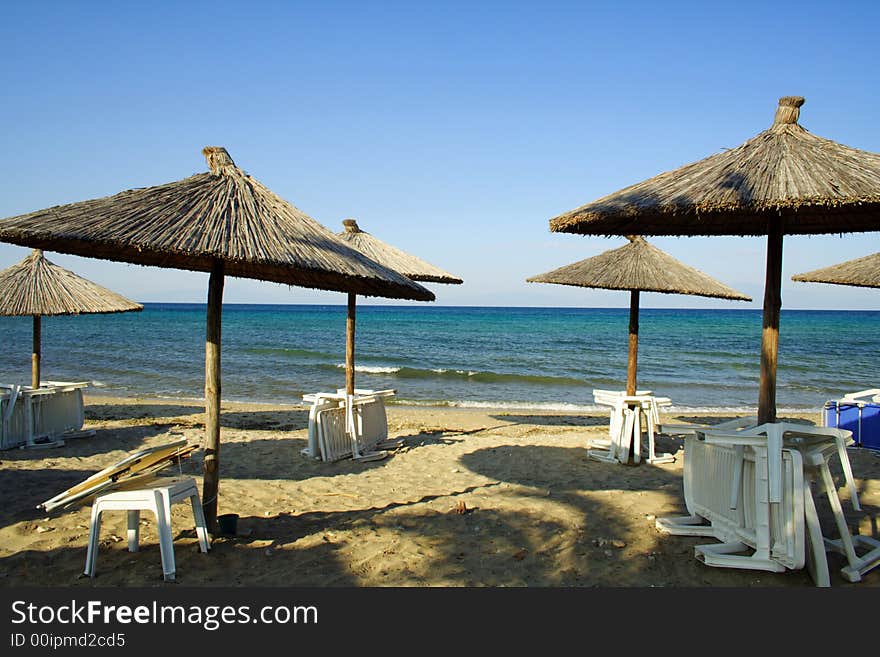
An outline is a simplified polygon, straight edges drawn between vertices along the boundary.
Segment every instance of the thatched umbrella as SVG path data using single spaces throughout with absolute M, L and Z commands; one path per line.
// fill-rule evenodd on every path
M 776 369 L 778 345 L 783 235 L 832 233 L 880 230 L 880 155 L 851 148 L 811 134 L 797 123 L 803 97 L 782 97 L 772 126 L 739 146 L 615 192 L 550 220 L 550 231 L 598 235 L 768 235 L 758 415 L 759 423 L 776 421 Z
M 222 294 L 225 275 L 265 280 L 326 290 L 355 291 L 359 294 L 432 301 L 434 294 L 397 273 L 382 267 L 342 243 L 334 234 L 238 168 L 222 146 L 202 149 L 211 171 L 162 185 L 125 191 L 113 196 L 58 206 L 0 221 L 0 240 L 28 246 L 89 257 L 163 267 L 209 272 L 206 349 L 206 432 L 203 503 L 209 528 L 216 528 L 219 457 L 220 351 Z
M 346 219 L 342 222 L 346 230 L 337 235 L 343 242 L 377 262 L 402 274 L 413 281 L 452 284 L 462 284 L 463 280 L 395 247 L 388 244 L 361 230 L 355 219 Z M 355 374 L 354 357 L 356 310 L 356 293 L 348 292 L 346 335 L 346 394 L 353 395 Z
M 143 306 L 84 278 L 47 260 L 38 248 L 19 263 L 0 272 L 0 316 L 33 316 L 32 388 L 40 388 L 41 348 L 41 316 L 48 316 L 102 313 L 114 313 L 143 310 Z
M 851 260 L 835 265 L 792 276 L 792 281 L 813 282 L 862 287 L 870 287 L 875 288 L 880 287 L 880 253 L 874 254 Z
M 601 254 L 527 279 L 527 282 L 550 283 L 582 287 L 630 291 L 629 342 L 626 395 L 636 394 L 640 291 L 690 295 L 748 301 L 752 299 L 701 272 L 680 262 L 668 254 L 650 244 L 642 236 L 627 236 L 631 243 L 622 247 L 607 251 Z

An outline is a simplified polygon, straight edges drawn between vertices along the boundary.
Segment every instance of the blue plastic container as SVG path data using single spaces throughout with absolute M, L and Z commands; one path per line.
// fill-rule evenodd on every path
M 854 441 L 857 446 L 880 451 L 880 404 L 876 403 L 861 402 L 855 403 L 843 401 L 826 401 L 823 416 L 825 426 L 846 429 L 852 431 Z

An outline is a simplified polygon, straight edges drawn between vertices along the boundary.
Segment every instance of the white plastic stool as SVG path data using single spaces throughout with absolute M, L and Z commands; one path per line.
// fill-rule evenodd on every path
M 128 548 L 130 552 L 138 552 L 140 510 L 151 510 L 156 517 L 164 579 L 172 582 L 175 578 L 175 565 L 171 527 L 171 505 L 190 499 L 201 552 L 207 552 L 210 548 L 206 524 L 195 480 L 190 478 L 166 478 L 162 477 L 138 489 L 111 492 L 96 497 L 92 507 L 89 541 L 84 574 L 93 577 L 95 575 L 101 519 L 101 514 L 108 510 L 124 510 L 128 512 Z

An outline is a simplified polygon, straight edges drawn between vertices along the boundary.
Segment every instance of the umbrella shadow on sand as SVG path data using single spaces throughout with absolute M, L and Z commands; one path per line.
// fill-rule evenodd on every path
M 282 555 L 274 557 L 271 548 L 244 548 L 235 541 L 215 540 L 209 553 L 200 553 L 194 532 L 180 532 L 174 536 L 176 581 L 164 582 L 157 538 L 150 526 L 142 527 L 140 549 L 135 553 L 127 552 L 125 540 L 118 536 L 105 537 L 100 543 L 95 578 L 82 575 L 86 554 L 87 528 L 84 536 L 77 537 L 82 546 L 24 550 L 0 559 L 0 586 L 78 587 L 87 588 L 114 586 L 127 587 L 145 587 L 214 586 L 218 581 L 230 586 L 287 587 L 300 585 L 303 578 L 298 568 L 302 568 L 313 585 L 352 587 L 358 584 L 355 574 L 350 571 L 343 557 L 338 555 L 339 546 L 328 543 L 296 548 L 296 564 L 291 563 Z
M 627 476 L 627 490 L 667 490 L 677 495 L 681 488 L 681 476 L 647 464 L 628 466 L 603 463 L 590 459 L 585 449 L 578 447 L 562 447 L 538 445 L 504 445 L 497 447 L 485 448 L 463 455 L 459 461 L 472 472 L 494 479 L 545 491 L 564 493 L 605 490 L 618 486 L 621 473 L 625 469 Z
M 507 485 L 499 481 L 375 507 L 332 512 L 282 513 L 269 517 L 241 517 L 238 536 L 222 538 L 217 543 L 245 549 L 248 562 L 270 561 L 281 572 L 295 573 L 291 586 L 334 586 L 347 584 L 352 574 L 368 585 L 434 586 L 439 585 L 490 586 L 617 586 L 622 578 L 632 582 L 645 575 L 647 583 L 657 578 L 657 565 L 649 553 L 633 558 L 615 537 L 594 537 L 587 532 L 577 532 L 558 518 L 546 517 L 532 509 L 495 509 L 488 497 Z M 602 501 L 566 499 L 563 494 L 562 503 L 575 505 L 578 514 L 586 518 L 601 516 L 607 523 L 620 526 L 619 535 L 626 537 L 632 529 L 628 518 L 608 509 Z M 316 562 L 295 547 L 309 541 L 334 549 L 340 562 L 335 573 L 327 563 Z M 733 586 L 743 578 L 729 572 L 711 578 L 714 584 Z M 540 505 L 546 498 L 545 492 L 537 490 L 519 494 L 526 501 L 532 496 Z M 344 554 L 357 544 L 356 557 Z M 685 564 L 685 569 L 695 569 L 694 564 Z M 693 548 L 681 546 L 682 554 Z
M 482 431 L 482 429 L 473 431 L 461 430 L 437 429 L 429 429 L 420 431 L 414 434 L 399 435 L 389 439 L 394 442 L 400 442 L 403 449 L 411 449 L 433 445 L 454 445 L 452 444 L 463 442 L 465 438 L 457 438 L 454 436 L 464 436 Z
M 118 450 L 133 452 L 142 448 L 149 439 L 166 434 L 178 434 L 180 429 L 179 425 L 165 424 L 148 424 L 142 425 L 118 427 L 95 427 L 85 426 L 83 430 L 94 430 L 95 435 L 72 438 L 61 436 L 65 443 L 57 447 L 50 447 L 35 449 L 24 448 L 7 450 L 0 452 L 0 461 L 31 461 L 54 458 L 65 459 L 71 458 L 80 459 L 99 455 Z M 112 459 L 106 465 L 118 459 Z
M 472 471 L 528 489 L 517 494 L 526 506 L 530 497 L 540 509 L 552 503 L 569 507 L 583 527 L 579 548 L 574 552 L 582 563 L 573 570 L 581 575 L 573 578 L 577 585 L 585 580 L 600 586 L 614 585 L 614 574 L 605 575 L 594 570 L 594 566 L 617 568 L 617 576 L 634 577 L 644 585 L 781 586 L 812 586 L 807 571 L 790 571 L 780 574 L 754 573 L 733 569 L 708 568 L 693 559 L 694 545 L 715 542 L 709 537 L 663 536 L 654 528 L 654 517 L 685 514 L 680 474 L 645 464 L 635 467 L 605 464 L 589 460 L 582 449 L 527 445 L 507 445 L 502 447 L 478 450 L 461 457 L 461 463 Z M 647 534 L 653 537 L 651 550 L 633 554 L 629 543 L 635 544 Z M 537 556 L 559 539 L 548 532 L 543 539 L 532 544 Z M 636 501 L 644 495 L 653 495 L 654 505 Z M 537 528 L 546 514 L 532 512 Z M 603 495 L 613 496 L 618 503 L 613 506 L 604 502 Z M 836 577 L 834 585 L 845 583 L 842 578 Z M 620 468 L 625 468 L 626 475 L 622 478 Z
M 204 413 L 204 407 L 179 404 L 155 404 L 139 402 L 129 402 L 122 404 L 110 404 L 90 402 L 84 406 L 85 419 L 89 421 L 99 421 L 118 420 L 122 418 L 136 418 L 140 419 L 153 418 L 173 418 L 196 415 Z
M 338 536 L 343 532 L 352 532 L 356 541 L 360 534 L 371 534 L 386 525 L 383 515 L 440 498 L 445 495 L 424 495 L 417 499 L 389 503 L 383 506 L 335 512 L 278 513 L 271 516 L 243 516 L 238 521 L 238 534 L 234 536 L 215 536 L 209 555 L 199 553 L 195 531 L 184 526 L 174 532 L 175 556 L 178 583 L 186 585 L 210 585 L 232 579 L 231 585 L 262 586 L 357 586 L 363 570 L 381 566 L 383 553 L 388 546 L 377 548 L 373 558 L 360 565 L 352 564 L 345 554 L 345 544 Z M 73 585 L 139 585 L 162 582 L 161 562 L 152 518 L 146 515 L 147 523 L 142 528 L 140 552 L 133 554 L 126 551 L 124 541 L 118 540 L 124 520 L 108 516 L 99 554 L 97 579 L 80 577 L 84 560 L 87 529 L 74 536 L 84 547 L 29 550 L 0 559 L 0 582 L 17 585 L 44 585 L 68 582 Z M 455 495 L 467 494 L 480 487 L 472 487 L 451 493 Z M 88 522 L 87 506 L 79 510 L 84 520 Z M 303 539 L 316 538 L 313 545 L 303 545 Z
M 411 448 L 427 442 L 430 438 L 426 436 L 420 443 L 404 443 L 401 448 L 389 450 L 387 455 L 384 459 L 372 461 L 356 461 L 350 458 L 344 458 L 337 461 L 327 462 L 302 454 L 309 444 L 306 435 L 288 436 L 262 439 L 227 440 L 223 447 L 224 462 L 230 477 L 237 479 L 279 480 L 300 481 L 316 477 L 332 477 L 361 473 L 374 469 L 380 468 L 392 458 L 399 449 Z M 408 437 L 407 440 L 419 437 Z
M 337 461 L 327 462 L 302 454 L 308 445 L 308 438 L 304 430 L 297 433 L 289 432 L 268 438 L 250 438 L 245 435 L 239 438 L 228 438 L 222 449 L 224 462 L 230 478 L 242 479 L 301 481 L 315 477 L 331 477 L 362 473 L 369 470 L 380 468 L 401 453 L 433 445 L 450 445 L 461 442 L 465 439 L 450 437 L 449 432 L 441 430 L 430 430 L 408 435 L 396 436 L 391 439 L 394 445 L 387 449 L 385 458 L 373 461 L 356 461 L 350 458 L 344 458 Z M 201 453 L 197 453 L 192 460 L 197 463 L 201 458 Z
M 682 414 L 674 417 L 672 422 L 679 423 L 693 424 L 700 425 L 712 425 L 735 420 L 740 419 L 742 415 L 718 416 L 707 417 L 703 416 L 691 416 Z M 809 425 L 814 427 L 816 423 L 802 418 L 788 418 L 780 415 L 779 421 L 788 423 Z
M 174 404 L 128 403 L 122 404 L 92 404 L 85 406 L 85 419 L 92 422 L 112 421 L 121 422 L 148 419 L 169 419 L 185 425 L 204 427 L 204 407 Z M 254 411 L 230 411 L 222 410 L 220 420 L 222 427 L 245 430 L 270 430 L 297 431 L 308 427 L 308 409 L 291 409 L 289 410 Z
M 79 483 L 95 472 L 90 470 L 30 469 L 13 469 L 0 467 L 0 490 L 5 491 L 5 502 L 0 507 L 0 527 L 6 527 L 14 523 L 47 518 L 47 512 L 36 509 L 38 505 L 55 495 Z
M 621 586 L 621 582 L 655 585 L 762 586 L 809 585 L 808 575 L 801 571 L 775 575 L 705 567 L 693 558 L 693 546 L 707 539 L 656 536 L 648 548 L 640 547 L 636 534 L 655 533 L 652 518 L 634 515 L 628 508 L 610 505 L 601 497 L 608 487 L 611 465 L 586 462 L 581 449 L 528 446 L 508 446 L 478 450 L 460 458 L 462 465 L 491 479 L 489 483 L 375 507 L 326 512 L 282 513 L 268 517 L 242 517 L 238 526 L 243 535 L 220 540 L 246 549 L 250 564 L 270 559 L 280 572 L 296 573 L 289 584 L 331 586 L 347 583 L 353 573 L 358 583 L 370 585 L 559 586 Z M 657 467 L 628 468 L 634 476 L 626 490 L 607 490 L 610 495 L 658 494 L 658 513 L 681 513 L 680 477 Z M 296 546 L 314 544 L 340 547 L 334 553 L 342 567 L 334 573 L 328 564 L 312 561 L 300 554 Z
M 296 431 L 308 429 L 309 409 L 292 409 L 290 410 L 254 411 L 228 412 L 223 410 L 220 417 L 221 426 L 234 429 L 249 430 Z
M 583 426 L 587 427 L 608 425 L 609 421 L 608 414 L 600 415 L 593 415 L 589 414 L 579 415 L 550 415 L 538 414 L 534 415 L 501 413 L 489 416 L 495 419 L 520 424 L 536 425 L 541 426 Z

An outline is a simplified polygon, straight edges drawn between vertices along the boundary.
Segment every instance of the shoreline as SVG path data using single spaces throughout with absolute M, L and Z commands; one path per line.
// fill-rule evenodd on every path
M 387 408 L 450 410 L 489 412 L 525 412 L 555 414 L 585 414 L 608 413 L 607 407 L 591 404 L 584 405 L 546 402 L 477 402 L 398 400 L 392 398 L 385 401 Z M 96 402 L 101 399 L 122 401 L 126 400 L 147 401 L 169 404 L 177 403 L 204 404 L 204 397 L 176 397 L 147 394 L 122 394 L 115 392 L 105 392 L 91 387 L 83 391 L 85 403 L 89 403 L 90 399 Z M 757 415 L 757 406 L 737 406 L 721 407 L 673 405 L 666 410 L 666 415 L 685 414 L 700 416 L 710 416 L 722 414 Z M 309 408 L 311 404 L 304 402 L 285 402 L 266 400 L 221 399 L 222 405 L 246 405 L 273 406 L 297 409 Z M 817 422 L 821 422 L 822 407 L 810 408 L 780 407 L 777 412 L 781 415 L 804 416 L 815 416 Z

